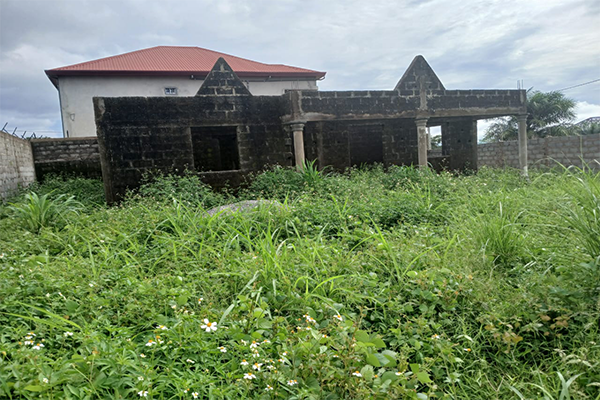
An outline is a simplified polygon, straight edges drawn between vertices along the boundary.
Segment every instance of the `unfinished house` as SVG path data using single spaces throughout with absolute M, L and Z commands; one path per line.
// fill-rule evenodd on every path
M 245 174 L 276 164 L 284 166 L 302 165 L 305 160 L 316 160 L 320 168 L 327 166 L 340 170 L 356 165 L 375 163 L 387 165 L 432 165 L 450 170 L 477 170 L 477 120 L 509 115 L 526 115 L 526 94 L 524 90 L 447 90 L 422 56 L 417 56 L 392 91 L 338 91 L 290 90 L 280 96 L 253 96 L 224 60 L 218 60 L 194 97 L 148 97 L 94 98 L 98 141 L 107 202 L 112 203 L 119 200 L 128 189 L 137 187 L 144 172 L 154 170 L 168 172 L 188 170 L 196 170 L 207 183 L 217 185 L 228 182 L 235 187 Z M 428 142 L 427 127 L 440 126 L 442 134 L 442 152 L 428 159 Z

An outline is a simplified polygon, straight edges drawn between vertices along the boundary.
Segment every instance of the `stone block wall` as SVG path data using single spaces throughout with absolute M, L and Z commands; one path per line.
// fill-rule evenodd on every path
M 281 124 L 282 102 L 280 98 L 264 96 L 231 95 L 225 94 L 217 96 L 200 96 L 184 98 L 135 97 L 123 98 L 94 98 L 103 177 L 107 202 L 112 203 L 119 201 L 128 190 L 139 186 L 141 176 L 146 172 L 159 171 L 170 173 L 182 172 L 186 169 L 196 171 L 205 182 L 218 186 L 239 184 L 244 174 L 262 169 L 268 165 L 289 166 L 293 164 L 291 133 Z M 218 144 L 220 134 L 230 140 L 234 131 L 239 169 L 211 170 L 207 165 L 232 165 L 222 158 L 231 152 L 231 143 L 227 144 L 228 150 L 217 157 L 214 153 L 223 147 Z
M 97 138 L 93 137 L 87 138 L 59 138 L 39 139 L 31 140 L 36 175 L 38 180 L 42 181 L 45 175 L 52 173 L 73 173 L 80 174 L 87 177 L 101 177 L 101 173 L 100 158 Z
M 550 167 L 557 166 L 557 162 L 565 166 L 573 166 L 582 167 L 584 162 L 593 169 L 600 170 L 600 134 L 595 135 L 560 137 L 553 137 L 530 139 L 528 143 L 528 166 L 533 167 Z M 518 145 L 517 141 L 482 144 L 478 145 L 478 160 L 479 166 L 486 166 L 498 168 L 508 167 L 519 168 Z
M 294 109 L 295 116 L 301 115 L 309 120 L 338 118 L 349 119 L 408 118 L 416 117 L 424 113 L 431 118 L 491 115 L 509 115 L 523 112 L 525 105 L 525 99 L 526 95 L 524 90 L 460 90 L 428 89 L 423 91 L 417 90 L 400 89 L 391 91 L 381 90 L 355 91 L 288 91 L 286 95 L 287 109 Z
M 446 122 L 441 125 L 442 135 L 442 155 L 447 158 L 447 166 L 449 170 L 476 170 L 478 166 L 477 149 L 477 128 L 476 121 L 470 118 L 456 118 Z
M 365 163 L 382 163 L 386 165 L 407 165 L 416 164 L 418 160 L 417 137 L 417 129 L 413 120 L 405 119 L 381 119 L 379 120 L 341 120 L 310 122 L 304 126 L 304 136 L 305 154 L 307 160 L 318 160 L 317 164 L 321 168 L 328 166 L 336 170 L 341 171 L 351 166 L 359 166 Z
M 0 200 L 4 201 L 9 196 L 21 187 L 25 187 L 35 181 L 35 174 L 33 156 L 30 141 L 21 139 L 5 132 L 0 131 Z

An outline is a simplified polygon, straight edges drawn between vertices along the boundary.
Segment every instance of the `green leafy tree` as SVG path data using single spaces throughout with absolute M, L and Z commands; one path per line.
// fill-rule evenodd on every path
M 527 127 L 528 137 L 567 136 L 573 134 L 573 130 L 570 124 L 575 117 L 575 101 L 566 97 L 561 92 L 549 92 L 545 93 L 537 91 L 528 92 L 527 110 L 528 114 L 527 121 Z M 516 116 L 508 117 L 498 118 L 487 130 L 483 139 L 484 142 L 495 142 L 505 140 L 516 140 L 518 136 L 518 121 Z
M 600 134 L 600 122 L 592 122 L 594 121 L 586 123 L 580 124 L 578 124 L 573 127 L 574 133 L 578 135 L 585 135 Z
M 431 148 L 434 149 L 441 149 L 442 147 L 442 138 L 441 133 L 440 135 L 432 136 L 431 139 Z

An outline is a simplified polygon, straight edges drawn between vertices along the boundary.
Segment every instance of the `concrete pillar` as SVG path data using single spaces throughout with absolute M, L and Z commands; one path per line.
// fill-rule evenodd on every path
M 305 158 L 304 147 L 303 133 L 304 125 L 303 123 L 295 123 L 290 125 L 293 133 L 294 148 L 295 154 L 295 164 L 298 169 L 302 170 L 304 165 Z
M 427 125 L 427 118 L 422 119 L 416 119 L 417 130 L 418 138 L 418 161 L 419 167 L 423 168 L 427 168 L 427 152 L 428 146 L 427 141 L 428 137 L 426 123 Z
M 527 114 L 523 115 L 517 115 L 518 123 L 518 127 L 519 161 L 520 167 L 522 170 L 522 174 L 527 177 L 528 175 L 528 162 L 527 145 L 528 141 L 527 134 L 527 124 L 526 126 L 527 118 Z

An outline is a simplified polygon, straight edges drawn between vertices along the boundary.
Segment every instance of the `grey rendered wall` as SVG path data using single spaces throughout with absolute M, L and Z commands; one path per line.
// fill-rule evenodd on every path
M 33 157 L 30 141 L 21 139 L 7 133 L 0 131 L 0 199 L 4 200 L 11 194 L 15 192 L 20 187 L 24 187 L 35 181 L 35 173 Z

